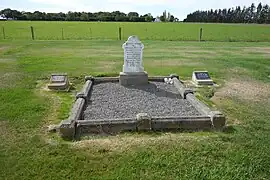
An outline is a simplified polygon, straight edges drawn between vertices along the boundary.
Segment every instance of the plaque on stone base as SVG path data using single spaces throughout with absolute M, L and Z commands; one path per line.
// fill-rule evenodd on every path
M 50 83 L 46 86 L 51 90 L 66 91 L 68 91 L 70 87 L 70 85 L 67 74 L 52 74 L 50 79 Z
M 192 77 L 193 84 L 194 82 L 195 84 L 200 86 L 202 85 L 206 85 L 210 86 L 214 85 L 213 81 L 210 76 L 208 72 L 209 71 L 194 71 Z

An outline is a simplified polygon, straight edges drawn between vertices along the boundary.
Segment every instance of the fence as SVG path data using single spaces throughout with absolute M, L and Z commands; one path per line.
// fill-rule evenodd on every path
M 248 25 L 235 25 L 213 24 L 192 24 L 170 23 L 167 24 L 163 23 L 65 23 L 61 22 L 57 23 L 53 22 L 37 22 L 25 24 L 23 23 L 21 27 L 19 22 L 12 22 L 13 24 L 7 22 L 2 24 L 2 39 L 11 40 L 125 40 L 131 35 L 137 35 L 142 40 L 154 40 L 177 41 L 265 41 L 270 42 L 270 35 L 269 26 L 265 25 L 264 26 Z

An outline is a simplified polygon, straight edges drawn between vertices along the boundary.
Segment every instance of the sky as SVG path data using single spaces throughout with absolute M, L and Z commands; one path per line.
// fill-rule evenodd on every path
M 0 9 L 8 8 L 15 9 L 21 11 L 28 11 L 32 12 L 37 10 L 43 12 L 57 12 L 80 11 L 91 12 L 106 11 L 110 12 L 118 10 L 125 13 L 132 12 L 137 12 L 141 15 L 145 14 L 150 13 L 155 17 L 161 15 L 164 10 L 179 18 L 182 21 L 188 14 L 197 10 L 201 10 L 229 8 L 237 6 L 249 6 L 253 3 L 255 3 L 256 7 L 259 2 L 270 5 L 270 0 L 183 0 L 185 1 L 177 0 L 0 0 Z

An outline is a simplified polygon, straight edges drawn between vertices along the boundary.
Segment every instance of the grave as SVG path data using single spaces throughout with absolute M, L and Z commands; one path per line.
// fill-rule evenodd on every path
M 52 74 L 50 79 L 50 83 L 46 86 L 51 90 L 64 91 L 68 91 L 70 87 L 69 78 L 68 80 L 68 76 L 65 72 L 64 74 Z
M 86 76 L 84 85 L 80 93 L 76 94 L 76 99 L 71 110 L 69 118 L 61 122 L 59 126 L 59 131 L 62 137 L 72 139 L 85 135 L 112 135 L 127 131 L 202 131 L 200 130 L 222 129 L 225 125 L 226 120 L 224 115 L 218 111 L 212 110 L 206 105 L 198 99 L 196 97 L 192 89 L 187 88 L 179 78 L 178 74 L 172 74 L 168 76 L 155 76 L 149 77 L 143 66 L 143 50 L 144 46 L 136 36 L 130 36 L 127 41 L 123 44 L 124 54 L 124 62 L 123 69 L 118 77 L 100 77 Z M 203 74 L 195 73 L 196 79 L 200 79 L 209 80 L 209 74 L 204 72 Z
M 209 71 L 194 71 L 192 75 L 192 80 L 194 84 L 198 86 L 205 85 L 211 86 L 214 85 L 213 81 L 210 76 L 208 72 Z
M 148 82 L 148 76 L 147 72 L 144 71 L 143 62 L 143 52 L 144 46 L 141 42 L 137 36 L 130 36 L 127 41 L 123 44 L 122 48 L 124 49 L 124 61 L 123 70 L 120 74 L 119 80 L 120 84 L 125 86 L 134 85 L 140 85 L 147 84 Z

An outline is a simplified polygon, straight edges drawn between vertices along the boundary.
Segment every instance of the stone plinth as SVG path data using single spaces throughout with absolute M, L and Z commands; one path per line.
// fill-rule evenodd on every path
M 141 72 L 127 73 L 121 72 L 119 78 L 119 83 L 124 86 L 137 85 L 144 85 L 148 83 L 148 76 L 147 72 Z

